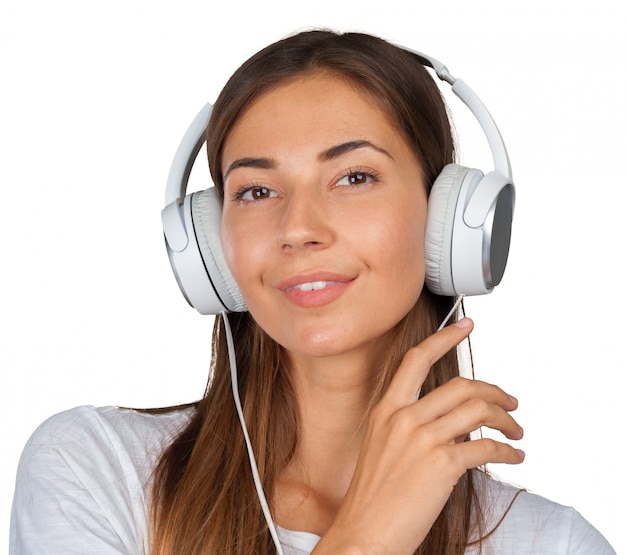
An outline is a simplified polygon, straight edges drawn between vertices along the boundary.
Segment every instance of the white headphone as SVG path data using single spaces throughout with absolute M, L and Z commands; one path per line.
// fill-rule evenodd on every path
M 501 281 L 508 258 L 515 194 L 507 151 L 495 122 L 482 102 L 462 80 L 452 77 L 442 63 L 421 53 L 406 48 L 424 65 L 432 68 L 440 79 L 450 84 L 454 93 L 465 103 L 477 119 L 485 133 L 494 161 L 494 170 L 484 174 L 480 170 L 453 164 L 445 166 L 433 185 L 429 198 L 425 240 L 426 284 L 430 291 L 439 295 L 478 295 L 491 292 Z M 170 262 L 180 288 L 187 301 L 202 314 L 218 314 L 223 311 L 240 312 L 248 310 L 224 258 L 221 242 L 221 199 L 214 187 L 187 195 L 186 190 L 192 166 L 204 141 L 212 105 L 207 103 L 200 111 L 185 134 L 177 150 L 168 177 L 162 223 Z

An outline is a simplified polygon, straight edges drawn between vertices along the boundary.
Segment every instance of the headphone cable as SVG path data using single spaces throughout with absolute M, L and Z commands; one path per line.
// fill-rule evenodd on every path
M 225 326 L 228 351 L 231 375 L 231 383 L 234 400 L 244 436 L 255 486 L 262 510 L 271 535 L 277 550 L 277 555 L 283 555 L 282 547 L 279 540 L 278 535 L 263 489 L 256 461 L 244 417 L 238 387 L 238 377 L 233 337 L 226 311 L 222 311 L 221 314 Z

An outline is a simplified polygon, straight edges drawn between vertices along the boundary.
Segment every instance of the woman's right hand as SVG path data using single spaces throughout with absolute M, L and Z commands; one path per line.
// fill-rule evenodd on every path
M 524 432 L 509 413 L 517 408 L 517 400 L 495 386 L 479 381 L 456 378 L 416 401 L 416 393 L 421 387 L 431 367 L 438 359 L 468 336 L 473 326 L 471 320 L 464 319 L 432 335 L 406 354 L 386 393 L 371 414 L 357 466 L 350 485 L 333 524 L 314 550 L 314 554 L 412 554 L 423 541 L 448 499 L 454 486 L 466 470 L 490 463 L 518 464 L 524 460 L 524 454 L 507 443 L 485 438 L 469 441 L 462 441 L 469 433 L 483 426 L 502 432 L 507 439 L 520 440 Z

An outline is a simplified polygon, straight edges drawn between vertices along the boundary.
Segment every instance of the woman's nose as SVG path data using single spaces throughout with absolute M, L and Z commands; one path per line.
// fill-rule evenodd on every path
M 328 212 L 324 206 L 324 200 L 318 196 L 299 192 L 291 194 L 286 201 L 279 236 L 279 242 L 281 249 L 286 250 L 309 248 L 324 248 L 330 244 L 333 236 Z

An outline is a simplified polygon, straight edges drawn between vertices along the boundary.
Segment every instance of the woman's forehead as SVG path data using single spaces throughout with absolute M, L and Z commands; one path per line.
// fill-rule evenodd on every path
M 268 149 L 279 146 L 296 148 L 299 144 L 317 148 L 320 154 L 334 146 L 357 140 L 377 144 L 382 141 L 392 144 L 405 141 L 390 117 L 381 107 L 381 103 L 374 101 L 372 95 L 355 86 L 344 78 L 326 72 L 309 74 L 283 83 L 260 96 L 241 113 L 227 137 L 222 155 L 222 169 L 224 173 L 234 159 L 251 156 L 267 156 Z M 379 148 L 386 150 L 385 144 L 378 144 Z

